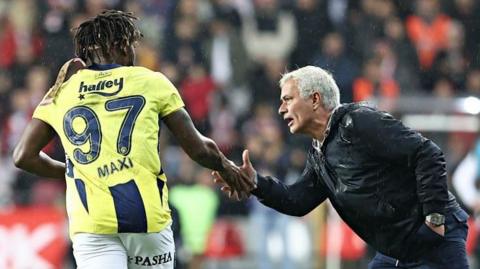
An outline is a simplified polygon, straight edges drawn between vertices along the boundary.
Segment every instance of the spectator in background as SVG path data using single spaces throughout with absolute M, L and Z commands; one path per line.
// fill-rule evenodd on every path
M 334 76 L 342 93 L 342 101 L 347 102 L 352 101 L 352 86 L 354 78 L 358 76 L 358 70 L 357 63 L 351 60 L 345 52 L 345 42 L 343 36 L 337 32 L 333 32 L 326 35 L 322 42 L 322 46 L 321 50 L 312 60 L 313 65 L 330 70 Z
M 31 66 L 25 78 L 24 84 L 29 94 L 31 111 L 36 107 L 36 106 L 42 99 L 49 87 L 50 83 L 50 78 L 49 74 L 48 69 L 42 66 Z
M 414 45 L 416 49 L 422 73 L 422 87 L 428 89 L 432 87 L 432 75 L 428 73 L 431 69 L 436 57 L 439 52 L 447 47 L 448 43 L 448 34 L 452 19 L 443 13 L 442 13 L 440 4 L 438 0 L 415 0 L 415 6 L 414 13 L 407 18 L 406 23 L 406 27 L 408 36 Z
M 202 62 L 203 58 L 201 50 L 202 48 L 203 35 L 202 28 L 204 20 L 204 16 L 202 12 L 203 8 L 201 1 L 193 0 L 180 0 L 173 6 L 172 11 L 167 22 L 167 28 L 164 30 L 167 37 L 164 43 L 162 57 L 167 62 L 175 64 L 179 72 L 187 69 L 190 65 Z
M 368 60 L 371 56 L 372 51 L 371 47 L 374 42 L 383 36 L 383 26 L 386 20 L 394 16 L 395 16 L 395 7 L 393 4 L 392 0 L 361 0 L 361 12 L 352 26 L 352 40 L 355 45 L 351 47 L 354 55 L 363 62 Z
M 242 35 L 244 44 L 246 48 L 249 58 L 259 63 L 263 63 L 268 59 L 286 61 L 294 49 L 297 30 L 294 17 L 289 11 L 280 9 L 280 4 L 278 0 L 254 0 L 255 8 L 253 16 L 244 16 L 242 19 L 243 31 Z
M 255 258 L 255 262 L 259 269 L 288 268 L 300 268 L 293 261 L 292 255 L 289 251 L 291 244 L 289 240 L 287 229 L 290 222 L 288 217 L 262 205 L 257 201 L 252 201 L 250 216 L 250 230 L 252 231 L 249 236 L 250 240 L 254 242 Z M 267 104 L 258 104 L 252 118 L 244 123 L 243 130 L 246 135 L 245 142 L 247 148 L 251 149 L 252 159 L 257 165 L 258 170 L 267 175 L 278 175 L 283 179 L 287 172 L 290 155 L 286 146 L 283 142 L 283 139 L 279 124 L 274 114 L 272 107 Z M 271 244 L 268 244 L 274 236 L 280 237 L 279 248 L 283 249 L 281 263 L 277 265 L 271 255 Z
M 240 35 L 240 16 L 233 7 L 227 4 L 228 2 L 224 0 L 217 0 L 214 4 L 214 15 L 208 26 L 210 36 L 204 41 L 203 48 L 203 52 L 208 70 L 212 77 L 220 94 L 228 99 L 229 109 L 236 115 L 243 114 L 248 111 L 249 101 L 250 95 L 246 86 L 248 84 L 251 61 L 248 56 Z
M 15 38 L 15 30 L 12 24 L 9 19 L 5 14 L 1 14 L 0 17 L 0 68 L 11 68 L 14 63 L 17 49 Z
M 209 26 L 210 38 L 206 39 L 203 46 L 203 53 L 209 67 L 208 69 L 216 85 L 221 89 L 229 90 L 236 87 L 243 85 L 247 79 L 248 67 L 250 63 L 241 39 L 239 35 L 239 30 L 232 23 L 232 17 L 235 18 L 239 16 L 238 13 L 232 13 L 233 11 L 229 9 L 225 11 L 219 8 L 210 22 Z
M 237 118 L 229 108 L 230 106 L 228 99 L 222 95 L 218 95 L 215 105 L 213 105 L 209 116 L 209 125 L 211 128 L 210 136 L 217 144 L 222 152 L 227 155 L 231 155 L 231 153 L 235 151 L 239 137 L 239 135 L 236 130 L 237 124 Z
M 201 29 L 199 23 L 195 18 L 186 16 L 178 18 L 175 23 L 175 35 L 165 46 L 164 55 L 166 60 L 177 64 L 180 70 L 186 69 L 191 65 L 202 62 L 203 58 L 201 51 L 202 38 L 201 37 Z
M 16 47 L 15 62 L 13 66 L 13 73 L 12 73 L 14 85 L 18 87 L 23 87 L 23 81 L 28 71 L 29 66 L 33 64 L 40 56 L 43 50 L 43 44 L 41 35 L 39 30 L 34 26 L 38 24 L 37 17 L 38 11 L 34 1 L 19 0 L 21 1 L 14 1 L 10 2 L 9 19 L 15 32 L 15 37 L 14 41 Z M 17 14 L 22 14 L 22 16 L 18 16 Z
M 128 1 L 126 5 L 126 9 L 142 18 L 142 20 L 138 26 L 143 34 L 142 42 L 139 44 L 137 44 L 137 50 L 138 52 L 136 56 L 138 65 L 148 68 L 152 70 L 158 70 L 160 65 L 159 61 L 160 57 L 159 52 L 159 43 L 161 39 L 160 35 L 161 31 L 161 22 L 156 18 L 159 16 L 151 15 L 150 13 L 146 13 L 145 10 L 148 10 L 148 6 L 143 6 L 147 3 L 138 1 Z
M 293 14 L 295 18 L 295 22 L 298 33 L 296 37 L 295 48 L 290 57 L 290 66 L 294 67 L 299 66 L 304 66 L 311 63 L 311 61 L 319 45 L 320 41 L 332 28 L 327 13 L 327 1 L 321 0 L 296 0 L 293 9 Z
M 449 10 L 451 16 L 462 24 L 465 32 L 463 37 L 465 46 L 466 55 L 466 59 L 469 59 L 470 63 L 473 67 L 480 67 L 480 2 L 473 0 L 455 0 L 446 2 L 451 6 L 446 10 Z
M 189 67 L 187 75 L 183 81 L 182 81 L 179 89 L 185 103 L 186 108 L 189 112 L 192 120 L 202 133 L 209 129 L 208 122 L 208 117 L 212 102 L 213 93 L 216 89 L 215 83 L 202 65 L 198 64 Z
M 41 1 L 45 2 L 41 10 L 43 19 L 41 22 L 41 27 L 46 47 L 42 56 L 42 60 L 49 63 L 53 70 L 58 70 L 65 61 L 65 59 L 68 59 L 72 57 L 71 52 L 73 49 L 73 44 L 69 38 L 65 38 L 70 36 L 70 29 L 72 26 L 75 10 L 75 1 Z
M 473 95 L 479 98 L 480 98 L 480 69 L 474 69 L 467 73 L 466 85 L 465 90 L 466 88 L 466 94 L 471 95 Z
M 210 173 L 206 170 L 193 165 L 187 158 L 184 158 L 183 166 L 181 170 L 181 181 L 173 187 L 170 191 L 169 199 L 178 211 L 179 217 L 182 224 L 181 232 L 184 250 L 188 253 L 188 269 L 198 269 L 202 268 L 207 241 L 208 236 L 215 220 L 216 213 L 218 206 L 218 197 L 216 193 L 212 188 Z
M 22 133 L 26 126 L 27 126 L 30 119 L 33 111 L 30 98 L 28 91 L 22 88 L 16 88 L 13 92 L 10 98 L 11 108 L 12 106 L 12 111 L 6 120 L 4 126 L 2 126 L 3 132 L 3 136 L 2 140 L 5 141 L 5 146 L 6 154 L 11 155 L 13 151 L 15 146 L 20 139 Z
M 452 177 L 452 183 L 457 195 L 464 206 L 470 211 L 473 216 L 480 214 L 480 170 L 480 140 L 477 140 L 472 149 L 461 161 L 456 168 Z
M 448 77 L 453 82 L 455 87 L 461 89 L 465 87 L 465 74 L 468 61 L 465 57 L 464 44 L 464 32 L 463 25 L 455 21 L 451 21 L 447 34 L 447 46 L 437 54 L 433 65 L 430 72 L 434 79 L 442 77 Z
M 279 59 L 274 58 L 270 59 L 266 59 L 260 64 L 256 65 L 256 67 L 251 75 L 251 78 L 249 82 L 249 86 L 251 90 L 252 102 L 251 107 L 254 108 L 258 105 L 267 103 L 273 99 L 275 99 L 278 94 L 278 88 L 277 90 L 278 81 L 286 65 L 286 61 Z
M 420 72 L 417 54 L 415 49 L 406 35 L 404 25 L 400 18 L 396 17 L 392 17 L 387 20 L 384 25 L 384 32 L 385 36 L 384 39 L 388 46 L 390 46 L 392 53 L 389 54 L 395 54 L 395 59 L 393 59 L 395 66 L 395 77 L 403 94 L 407 93 L 411 95 L 416 93 L 421 89 L 420 86 L 419 76 Z
M 348 32 L 349 21 L 349 17 L 351 11 L 352 5 L 356 5 L 357 1 L 341 0 L 325 0 L 327 13 L 328 15 L 328 20 L 332 23 L 333 28 L 337 29 L 341 32 L 344 33 Z
M 454 83 L 447 77 L 440 77 L 434 83 L 432 92 L 435 97 L 443 98 L 448 99 L 446 98 L 450 98 L 454 95 L 455 89 Z
M 5 119 L 6 119 L 10 111 L 10 96 L 11 92 L 12 82 L 11 76 L 8 71 L 2 70 L 0 70 L 0 126 L 4 126 Z M 0 147 L 0 156 L 3 151 L 1 145 Z M 2 135 L 3 127 L 0 130 L 0 136 Z M 2 142 L 0 140 L 0 146 Z
M 477 238 L 468 238 L 471 240 L 467 240 L 467 244 L 471 241 L 477 242 L 477 246 L 472 250 L 473 254 L 472 257 L 475 261 L 476 267 L 471 268 L 478 268 L 478 262 L 480 262 L 480 250 L 478 243 L 479 238 L 477 233 L 479 229 L 480 199 L 480 140 L 477 139 L 472 148 L 462 159 L 454 171 L 452 177 L 452 186 L 459 199 L 459 201 L 465 209 L 470 215 L 469 228 L 476 232 L 472 234 L 477 234 Z
M 241 27 L 241 19 L 240 14 L 235 5 L 234 1 L 230 0 L 212 0 L 211 3 L 214 16 L 213 20 L 215 17 L 224 19 L 227 20 L 227 24 L 236 31 L 237 31 L 242 28 Z
M 4 126 L 2 126 L 3 132 L 2 140 L 5 141 L 5 155 L 10 156 L 12 155 L 15 145 L 19 142 L 21 136 L 24 130 L 30 121 L 33 109 L 28 91 L 22 88 L 19 88 L 14 90 L 14 91 L 10 98 L 12 111 L 8 118 L 7 118 Z M 15 194 L 13 197 L 13 201 L 17 204 L 26 205 L 31 201 L 31 197 L 33 185 L 38 181 L 38 178 L 29 173 L 15 169 L 15 172 L 8 172 L 13 174 L 12 188 Z M 12 161 L 9 157 L 7 160 L 10 162 Z M 13 167 L 6 167 L 8 168 L 13 169 Z
M 371 58 L 365 62 L 362 71 L 363 75 L 355 79 L 353 85 L 353 102 L 365 101 L 373 98 L 395 98 L 399 96 L 400 90 L 397 83 L 394 79 L 387 77 L 382 77 L 381 70 L 381 58 Z

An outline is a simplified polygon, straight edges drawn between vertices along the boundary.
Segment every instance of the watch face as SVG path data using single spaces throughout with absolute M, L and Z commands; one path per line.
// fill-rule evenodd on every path
M 435 213 L 429 214 L 426 218 L 427 221 L 436 226 L 440 226 L 444 224 L 445 220 L 445 217 L 443 215 Z

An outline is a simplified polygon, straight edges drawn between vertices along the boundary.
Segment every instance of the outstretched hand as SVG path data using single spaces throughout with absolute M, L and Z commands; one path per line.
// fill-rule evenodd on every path
M 253 166 L 249 158 L 248 150 L 244 150 L 242 156 L 243 161 L 243 165 L 239 167 L 236 167 L 240 173 L 227 174 L 229 173 L 221 173 L 217 171 L 213 171 L 212 173 L 215 183 L 220 186 L 221 191 L 227 194 L 231 198 L 235 199 L 240 200 L 249 196 L 251 191 L 256 188 L 256 171 Z

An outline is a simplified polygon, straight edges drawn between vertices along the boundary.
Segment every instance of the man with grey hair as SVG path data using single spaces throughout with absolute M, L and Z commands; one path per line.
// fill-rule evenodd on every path
M 307 214 L 328 198 L 341 217 L 361 238 L 378 251 L 368 268 L 449 268 L 468 268 L 465 246 L 467 231 L 467 215 L 459 206 L 455 198 L 448 190 L 444 155 L 438 146 L 420 134 L 406 127 L 392 116 L 361 104 L 339 104 L 339 90 L 331 75 L 320 67 L 307 66 L 286 74 L 281 78 L 281 104 L 278 112 L 287 123 L 291 134 L 301 133 L 312 137 L 313 141 L 304 171 L 294 184 L 286 185 L 273 177 L 258 174 L 249 160 L 248 151 L 244 151 L 242 169 L 255 184 L 251 191 L 263 204 L 285 214 L 299 216 Z M 219 173 L 213 171 L 214 181 L 221 186 L 223 192 L 241 191 L 227 185 Z

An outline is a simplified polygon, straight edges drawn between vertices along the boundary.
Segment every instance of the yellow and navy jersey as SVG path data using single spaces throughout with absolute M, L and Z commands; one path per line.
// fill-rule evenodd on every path
M 132 67 L 113 65 L 97 65 L 90 69 L 85 69 L 78 72 L 62 85 L 53 101 L 44 100 L 35 110 L 33 117 L 41 120 L 53 127 L 60 138 L 66 154 L 67 209 L 71 235 L 82 232 L 100 234 L 160 232 L 171 220 L 166 182 L 158 152 L 159 148 L 159 123 L 161 118 L 183 107 L 184 104 L 176 88 L 160 73 L 141 67 Z

